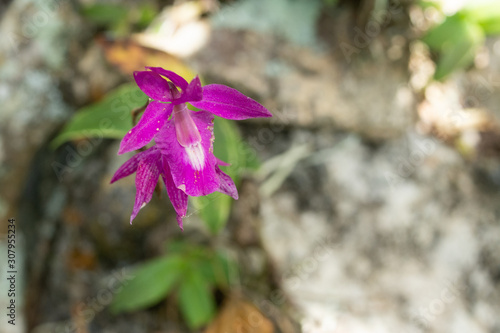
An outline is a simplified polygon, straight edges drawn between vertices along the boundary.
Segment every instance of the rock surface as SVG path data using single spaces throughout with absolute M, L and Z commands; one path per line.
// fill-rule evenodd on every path
M 314 148 L 323 150 L 323 160 L 317 164 L 300 163 L 282 189 L 262 203 L 262 234 L 264 245 L 281 272 L 284 291 L 301 310 L 304 332 L 463 332 L 465 326 L 471 332 L 494 332 L 500 325 L 495 313 L 500 311 L 498 284 L 498 246 L 500 242 L 498 201 L 500 193 L 489 193 L 474 177 L 456 152 L 431 138 L 413 135 L 373 148 L 365 145 L 357 136 L 351 134 L 344 137 L 330 149 L 319 144 Z M 293 191 L 297 185 L 304 187 L 304 179 L 322 177 L 307 202 Z M 333 136 L 325 141 L 336 142 Z

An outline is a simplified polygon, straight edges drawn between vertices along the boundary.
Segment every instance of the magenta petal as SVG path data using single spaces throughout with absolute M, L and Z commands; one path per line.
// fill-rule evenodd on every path
M 184 147 L 189 147 L 201 142 L 201 136 L 197 127 L 192 118 L 191 114 L 192 112 L 187 108 L 185 104 L 181 104 L 179 105 L 175 105 L 173 109 L 173 118 L 175 125 L 177 139 L 179 143 Z
M 190 103 L 195 107 L 212 113 L 223 118 L 237 120 L 241 120 L 250 118 L 265 117 L 271 117 L 272 115 L 266 108 L 259 103 L 236 90 L 227 86 L 218 84 L 211 84 L 203 87 L 203 100 Z
M 216 159 L 216 163 L 217 165 L 226 166 L 230 166 L 231 164 L 221 160 L 217 158 Z
M 147 157 L 153 154 L 159 155 L 159 150 L 154 146 L 142 152 L 136 154 L 124 163 L 115 173 L 110 182 L 113 183 L 120 179 L 125 177 L 137 171 L 137 169 L 140 162 Z
M 216 171 L 218 175 L 220 178 L 220 186 L 218 190 L 218 192 L 225 194 L 230 196 L 236 200 L 238 200 L 238 192 L 234 182 L 231 177 L 223 172 L 217 167 L 216 166 Z
M 165 125 L 160 132 L 155 138 L 156 144 L 166 157 L 169 165 L 174 183 L 176 187 L 191 196 L 200 196 L 209 194 L 218 190 L 220 180 L 215 171 L 216 160 L 213 151 L 212 141 L 213 137 L 213 116 L 207 112 L 195 112 L 189 111 L 201 135 L 201 140 L 198 149 L 194 149 L 188 152 L 188 147 L 182 147 L 177 140 L 174 122 L 170 120 Z
M 173 106 L 172 104 L 166 104 L 153 101 L 149 103 L 149 104 L 137 125 L 130 130 L 124 137 L 121 142 L 118 154 L 122 154 L 128 152 L 141 148 L 150 142 L 153 137 L 158 133 L 172 112 Z
M 162 178 L 165 184 L 169 198 L 176 212 L 177 216 L 177 221 L 179 226 L 182 231 L 183 229 L 183 218 L 186 216 L 188 203 L 188 195 L 176 187 L 173 181 L 170 169 L 166 158 L 163 158 L 163 169 Z
M 135 71 L 134 74 L 134 78 L 137 84 L 142 91 L 148 96 L 155 100 L 166 102 L 172 101 L 172 95 L 171 95 L 169 86 L 167 81 L 158 74 L 154 72 L 150 71 Z
M 188 82 L 183 78 L 177 74 L 171 71 L 166 70 L 160 67 L 147 67 L 145 68 L 149 69 L 158 74 L 164 76 L 170 80 L 175 85 L 183 90 L 187 89 L 188 83 Z
M 160 172 L 158 165 L 159 155 L 159 151 L 155 149 L 155 153 L 144 156 L 139 163 L 136 174 L 136 196 L 133 210 L 130 221 L 130 224 L 137 215 L 140 209 L 144 207 L 151 199 L 159 178 Z
M 201 101 L 203 97 L 203 89 L 201 85 L 201 81 L 197 75 L 189 84 L 182 94 L 181 97 L 172 101 L 175 104 L 179 104 L 189 102 L 194 102 Z
M 110 182 L 111 183 L 113 183 L 120 179 L 121 179 L 135 172 L 137 169 L 140 159 L 141 153 L 135 155 L 124 163 L 115 173 L 112 178 Z

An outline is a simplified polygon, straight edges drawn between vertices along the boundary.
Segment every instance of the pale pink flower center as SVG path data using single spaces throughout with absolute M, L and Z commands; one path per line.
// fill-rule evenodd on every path
M 199 131 L 190 114 L 191 111 L 187 109 L 186 105 L 184 104 L 175 105 L 173 111 L 173 119 L 175 126 L 177 139 L 180 145 L 184 147 L 190 163 L 195 170 L 202 170 L 205 160 L 205 156 L 201 144 L 201 136 Z

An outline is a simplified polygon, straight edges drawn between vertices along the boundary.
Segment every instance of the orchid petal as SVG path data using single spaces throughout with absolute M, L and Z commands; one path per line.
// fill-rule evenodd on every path
M 216 172 L 220 179 L 220 186 L 218 190 L 218 192 L 225 194 L 230 196 L 236 200 L 238 200 L 238 192 L 233 180 L 230 176 L 226 174 L 217 167 L 216 168 Z
M 111 179 L 110 183 L 114 183 L 118 180 L 128 176 L 136 171 L 141 160 L 152 154 L 158 154 L 158 149 L 154 146 L 144 151 L 137 153 L 128 160 L 121 166 L 120 166 Z
M 136 196 L 133 211 L 130 220 L 130 224 L 137 215 L 140 209 L 144 207 L 151 199 L 155 188 L 157 184 L 160 173 L 159 166 L 158 168 L 159 151 L 155 149 L 156 154 L 149 154 L 142 159 L 139 163 L 136 174 Z
M 110 183 L 114 183 L 118 180 L 128 176 L 136 171 L 139 163 L 140 161 L 140 157 L 141 153 L 137 154 L 136 154 L 122 165 L 120 167 L 115 173 L 112 178 L 110 182 Z
M 189 84 L 182 94 L 181 97 L 172 101 L 173 104 L 179 104 L 189 102 L 197 102 L 202 100 L 203 96 L 203 89 L 201 85 L 201 81 L 197 75 Z
M 216 159 L 216 163 L 217 165 L 226 166 L 230 166 L 231 164 L 221 160 L 217 158 Z
M 160 67 L 146 67 L 146 68 L 151 70 L 157 74 L 164 76 L 170 80 L 173 84 L 180 88 L 184 91 L 187 87 L 188 86 L 188 82 L 183 78 L 177 74 L 171 71 L 166 70 Z
M 136 82 L 139 87 L 146 95 L 155 100 L 164 102 L 168 102 L 172 100 L 172 95 L 171 95 L 169 86 L 167 81 L 158 74 L 154 72 L 150 71 L 135 71 L 134 74 L 134 78 Z
M 266 108 L 259 103 L 243 94 L 237 90 L 224 85 L 216 84 L 211 84 L 203 87 L 203 99 L 200 101 L 194 101 L 190 103 L 197 108 L 207 111 L 213 114 L 227 119 L 238 120 L 261 117 L 271 117 L 272 115 Z
M 130 130 L 124 137 L 121 142 L 118 154 L 122 154 L 128 152 L 138 149 L 149 143 L 162 127 L 172 112 L 173 106 L 174 105 L 161 103 L 152 100 L 147 107 L 143 115 L 137 125 Z
M 189 111 L 201 135 L 201 142 L 190 148 L 181 146 L 177 140 L 175 126 L 173 121 L 167 121 L 163 128 L 155 138 L 156 143 L 161 152 L 165 155 L 169 165 L 175 186 L 191 196 L 200 196 L 212 193 L 219 188 L 220 179 L 215 171 L 216 160 L 213 154 L 213 116 L 207 112 L 195 112 Z
M 173 180 L 168 162 L 164 156 L 162 159 L 163 171 L 161 175 L 166 187 L 169 198 L 176 212 L 177 216 L 177 222 L 181 230 L 183 230 L 183 218 L 186 216 L 188 203 L 188 195 L 181 190 L 176 187 Z

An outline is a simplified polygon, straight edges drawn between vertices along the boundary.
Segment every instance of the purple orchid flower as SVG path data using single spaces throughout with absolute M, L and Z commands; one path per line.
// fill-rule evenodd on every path
M 159 67 L 146 67 L 151 70 L 134 72 L 134 77 L 140 89 L 150 97 L 150 101 L 137 125 L 130 130 L 122 140 L 118 154 L 122 154 L 144 147 L 154 138 L 155 144 L 150 148 L 137 154 L 122 165 L 112 178 L 111 183 L 136 172 L 136 198 L 130 222 L 151 199 L 156 185 L 161 175 L 169 197 L 177 214 L 177 222 L 182 230 L 182 220 L 187 211 L 188 196 L 203 196 L 217 191 L 238 199 L 237 189 L 231 178 L 219 169 L 219 165 L 229 165 L 217 159 L 213 153 L 213 123 L 214 115 L 228 119 L 239 120 L 260 117 L 272 117 L 271 113 L 262 105 L 234 89 L 220 84 L 212 84 L 202 87 L 198 76 L 189 83 L 177 74 Z M 195 107 L 205 111 L 191 111 L 185 106 L 188 102 Z

